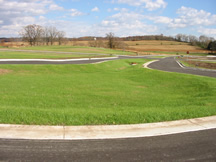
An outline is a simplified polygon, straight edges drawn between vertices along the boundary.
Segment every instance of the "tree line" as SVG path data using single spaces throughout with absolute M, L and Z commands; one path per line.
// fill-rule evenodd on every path
M 176 34 L 176 38 L 175 36 L 176 41 L 185 42 L 187 42 L 194 46 L 198 46 L 202 48 L 207 49 L 209 45 L 210 42 L 214 42 L 216 40 L 212 37 L 210 37 L 203 35 L 199 36 L 201 37 L 197 37 L 193 35 L 178 34 L 177 36 Z
M 59 45 L 61 45 L 63 41 L 65 36 L 65 32 L 64 31 L 60 31 L 56 29 L 57 28 L 53 26 L 43 27 L 39 25 L 33 24 L 34 25 L 30 25 L 23 27 L 23 28 L 20 32 L 21 37 L 22 35 L 23 40 L 29 42 L 30 45 L 33 46 L 42 44 L 45 45 L 52 45 L 55 43 L 53 42 L 58 42 Z
M 176 36 L 164 36 L 163 34 L 159 35 L 152 35 L 136 36 L 120 37 L 116 37 L 113 32 L 112 34 L 111 32 L 106 34 L 106 37 L 91 37 L 69 38 L 65 38 L 65 33 L 66 32 L 57 30 L 54 26 L 43 27 L 39 25 L 33 24 L 34 25 L 30 25 L 23 27 L 24 28 L 20 31 L 20 35 L 21 35 L 23 40 L 28 42 L 32 46 L 44 44 L 42 45 L 53 45 L 55 41 L 56 43 L 57 41 L 60 46 L 62 44 L 63 40 L 78 41 L 89 41 L 89 46 L 94 47 L 120 48 L 123 49 L 127 46 L 123 41 L 130 41 L 151 40 L 159 40 L 174 41 L 185 42 L 189 43 L 194 46 L 198 46 L 205 49 L 211 50 L 215 50 L 215 46 L 216 42 L 214 38 L 203 35 L 202 34 L 199 38 L 193 35 L 177 34 Z M 108 43 L 104 43 L 105 40 Z

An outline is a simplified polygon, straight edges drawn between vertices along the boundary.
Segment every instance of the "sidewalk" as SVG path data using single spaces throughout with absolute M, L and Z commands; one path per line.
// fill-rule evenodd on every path
M 26 125 L 20 125 L 0 124 L 0 138 L 15 139 L 49 139 L 68 140 L 91 139 L 102 139 L 123 138 L 127 138 L 144 137 L 165 135 L 172 134 L 203 130 L 216 128 L 216 116 L 209 117 L 199 118 L 194 119 L 182 120 L 166 122 L 154 123 L 145 124 L 123 125 L 113 125 L 91 126 L 48 126 Z

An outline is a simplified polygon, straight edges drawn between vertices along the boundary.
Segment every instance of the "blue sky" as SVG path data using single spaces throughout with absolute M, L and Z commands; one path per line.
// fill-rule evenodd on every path
M 95 36 L 105 36 L 107 32 L 112 32 L 117 36 L 151 35 L 158 34 L 163 34 L 169 36 L 173 36 L 179 33 L 190 35 L 195 35 L 197 36 L 204 35 L 216 38 L 216 0 L 0 0 L 0 37 L 12 37 L 19 36 L 19 31 L 25 26 L 31 24 L 36 24 L 44 26 L 54 26 L 59 30 L 65 31 L 68 37 Z

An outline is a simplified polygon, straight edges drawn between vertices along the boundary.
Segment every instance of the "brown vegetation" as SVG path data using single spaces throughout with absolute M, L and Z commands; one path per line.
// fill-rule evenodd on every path
M 0 69 L 0 75 L 6 74 L 12 72 L 12 70 L 4 69 Z
M 201 61 L 197 61 L 187 60 L 189 61 L 184 61 L 191 65 L 195 65 L 193 66 L 198 67 L 210 69 L 216 69 L 216 63 L 205 62 Z
M 197 46 L 193 46 L 189 43 L 173 41 L 150 40 L 144 40 L 140 41 L 118 41 L 119 44 L 117 49 L 122 50 L 134 52 L 138 52 L 140 54 L 153 54 L 153 52 L 165 52 L 163 53 L 170 52 L 177 53 L 182 52 L 186 54 L 187 50 L 191 53 L 209 53 L 209 50 L 205 50 Z M 108 48 L 107 45 L 108 41 L 104 40 L 100 40 L 80 41 L 75 40 L 71 41 L 66 41 L 61 45 L 74 46 L 82 46 L 97 47 Z M 26 42 L 3 42 L 5 43 L 0 43 L 0 46 L 11 47 L 15 47 L 15 48 L 28 46 L 30 45 Z M 52 45 L 58 45 L 58 42 L 56 42 Z M 86 49 L 81 49 L 84 50 Z
M 189 51 L 195 53 L 195 52 L 200 53 L 206 53 L 210 52 L 207 50 L 203 50 L 202 48 L 195 46 L 190 45 L 189 43 L 173 41 L 167 41 L 151 40 L 149 41 L 146 40 L 142 41 L 126 41 L 124 42 L 128 45 L 128 49 L 140 52 L 151 52 L 155 51 L 168 52 L 185 52 Z

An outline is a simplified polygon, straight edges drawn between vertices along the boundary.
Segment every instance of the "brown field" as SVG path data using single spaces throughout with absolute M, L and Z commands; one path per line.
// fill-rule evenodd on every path
M 191 53 L 209 53 L 209 51 L 207 50 L 203 50 L 203 49 L 196 46 L 192 46 L 188 43 L 172 41 L 168 41 L 152 40 L 145 40 L 141 41 L 124 41 L 124 42 L 126 45 L 126 47 L 124 47 L 124 50 L 136 52 L 140 54 L 150 54 L 162 52 L 163 52 L 165 55 L 167 51 L 168 54 L 172 53 L 176 54 L 177 53 L 185 53 L 188 51 Z M 6 42 L 4 43 L 0 43 L 0 46 L 10 47 L 17 48 L 22 47 L 29 46 L 28 43 L 24 42 Z M 64 42 L 63 45 L 76 46 L 89 46 L 89 41 L 66 41 L 68 42 Z M 105 40 L 104 43 L 106 43 Z M 57 43 L 54 44 L 57 45 Z
M 133 50 L 139 52 L 172 52 L 176 53 L 180 52 L 184 52 L 186 53 L 188 51 L 192 53 L 209 53 L 209 51 L 207 50 L 203 50 L 203 49 L 196 46 L 192 46 L 188 43 L 172 41 L 166 41 L 152 40 L 154 41 L 148 40 L 144 40 L 146 41 L 126 41 L 124 42 L 128 45 L 128 49 L 130 50 Z

